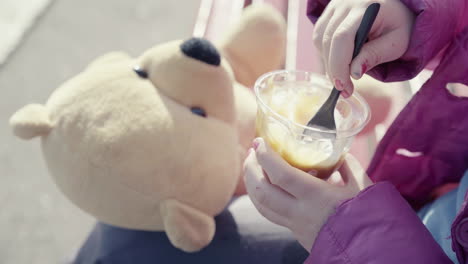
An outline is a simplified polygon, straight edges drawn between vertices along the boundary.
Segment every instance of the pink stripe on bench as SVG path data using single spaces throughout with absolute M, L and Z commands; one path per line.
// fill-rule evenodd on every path
M 244 6 L 245 2 L 244 0 L 201 0 L 198 16 L 195 24 L 193 36 L 198 37 L 202 37 L 206 38 L 210 40 L 214 40 L 220 36 L 231 24 L 235 22 L 240 15 Z
M 309 20 L 306 15 L 307 0 L 290 0 L 288 6 L 288 36 L 286 65 L 286 69 L 290 69 L 305 70 L 314 72 L 323 73 L 322 66 L 320 60 L 319 54 L 315 48 L 312 41 L 313 25 Z

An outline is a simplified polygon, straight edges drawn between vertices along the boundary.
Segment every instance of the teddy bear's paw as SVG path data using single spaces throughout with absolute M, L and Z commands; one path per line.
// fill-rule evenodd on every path
M 164 224 L 165 231 L 169 239 L 174 246 L 186 252 L 195 252 L 200 250 L 209 244 L 213 238 L 215 231 L 215 223 L 213 217 L 206 214 L 197 209 L 176 200 L 171 200 L 162 201 L 160 209 Z
M 16 112 L 10 119 L 10 125 L 13 129 L 13 133 L 20 138 L 25 139 L 31 139 L 38 136 L 42 136 L 48 134 L 52 128 L 52 124 L 49 117 L 49 113 L 45 106 L 38 104 L 30 104 L 25 106 Z

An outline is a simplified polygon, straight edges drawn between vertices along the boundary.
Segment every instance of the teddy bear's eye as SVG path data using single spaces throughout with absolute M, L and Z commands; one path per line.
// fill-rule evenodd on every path
M 140 66 L 134 66 L 133 71 L 134 69 L 134 71 L 140 78 L 147 79 L 148 77 L 148 73 L 142 69 L 141 70 Z
M 206 113 L 205 110 L 199 107 L 192 107 L 191 110 L 192 113 L 203 117 L 206 117 Z

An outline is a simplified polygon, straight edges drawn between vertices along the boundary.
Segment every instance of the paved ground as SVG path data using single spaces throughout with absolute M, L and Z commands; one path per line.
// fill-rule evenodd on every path
M 22 44 L 0 70 L 0 87 L 3 94 L 0 98 L 0 263 L 61 263 L 71 256 L 83 241 L 94 221 L 76 208 L 62 196 L 51 181 L 42 158 L 38 140 L 31 142 L 23 142 L 13 137 L 9 129 L 7 121 L 12 113 L 27 103 L 36 102 L 43 103 L 51 92 L 65 80 L 79 72 L 92 58 L 111 50 L 123 50 L 135 55 L 156 43 L 190 36 L 200 0 L 182 1 L 146 0 L 83 0 L 79 1 L 67 0 L 56 0 L 27 35 Z

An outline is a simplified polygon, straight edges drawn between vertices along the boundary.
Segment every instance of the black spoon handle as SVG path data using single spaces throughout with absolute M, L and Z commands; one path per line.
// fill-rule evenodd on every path
M 367 40 L 368 33 L 369 33 L 378 14 L 380 7 L 380 3 L 373 3 L 368 6 L 364 14 L 355 36 L 354 47 L 352 59 L 354 59 L 359 53 L 362 47 Z M 341 92 L 334 87 L 330 96 L 327 101 L 333 102 L 330 107 L 334 108 L 337 100 Z
M 369 33 L 376 18 L 380 8 L 380 4 L 378 3 L 374 3 L 370 5 L 369 5 L 364 14 L 359 27 L 356 33 L 354 44 L 354 49 L 352 58 L 354 59 L 359 53 L 362 47 L 366 41 L 367 39 L 368 33 Z

